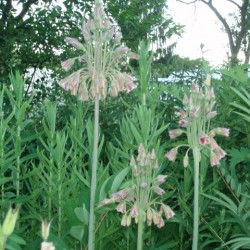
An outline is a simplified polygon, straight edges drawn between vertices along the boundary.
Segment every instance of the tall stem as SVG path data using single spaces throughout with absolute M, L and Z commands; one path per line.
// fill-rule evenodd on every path
M 58 189 L 58 236 L 61 237 L 62 223 L 62 186 L 63 185 L 59 184 Z M 58 181 L 60 182 L 61 169 L 58 174 Z
M 194 164 L 194 204 L 193 223 L 193 241 L 192 250 L 197 250 L 198 248 L 198 243 L 199 225 L 199 168 L 200 156 L 200 152 L 199 148 L 195 147 L 193 150 Z
M 144 226 L 143 215 L 142 210 L 139 210 L 138 223 L 138 227 L 137 242 L 137 250 L 142 250 L 143 248 L 143 234 Z
M 21 131 L 20 133 L 21 129 L 19 124 L 17 127 L 17 134 L 16 149 L 17 153 L 16 166 L 17 164 L 16 169 L 17 180 L 16 183 L 16 196 L 19 197 L 20 193 L 20 154 L 21 140 L 21 136 L 20 138 Z
M 90 201 L 90 205 L 89 226 L 88 246 L 88 250 L 94 250 L 95 238 L 95 216 L 94 212 L 95 206 L 96 181 L 97 169 L 98 146 L 98 136 L 99 116 L 99 97 L 97 94 L 95 97 L 94 122 L 94 139 L 93 144 L 92 165 L 91 186 Z

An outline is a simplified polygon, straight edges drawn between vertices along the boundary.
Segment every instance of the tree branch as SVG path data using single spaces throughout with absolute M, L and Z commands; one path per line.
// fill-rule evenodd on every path
M 23 18 L 27 13 L 29 9 L 32 4 L 35 4 L 39 1 L 37 0 L 28 0 L 27 2 L 23 4 L 23 7 L 21 11 L 15 18 L 16 21 L 18 21 L 22 19 L 23 19 Z
M 232 54 L 236 53 L 235 49 L 235 45 L 234 44 L 232 32 L 229 25 L 225 19 L 214 6 L 212 2 L 212 0 L 208 0 L 210 1 L 208 2 L 204 0 L 202 0 L 200 1 L 207 5 L 208 5 L 208 6 L 214 13 L 221 22 L 223 25 L 225 29 L 229 39 L 229 42 L 230 50 Z
M 188 2 L 181 0 L 177 0 L 177 2 L 180 2 L 187 5 L 192 4 L 197 2 L 199 0 L 195 0 Z
M 241 6 L 239 4 L 232 0 L 225 0 L 229 2 L 230 2 L 235 5 L 240 9 L 241 9 Z
M 241 20 L 240 21 L 240 26 L 241 28 L 238 36 L 236 42 L 236 47 L 239 51 L 242 41 L 246 35 L 247 33 L 248 26 L 249 20 L 250 15 L 247 15 L 248 7 L 248 0 L 244 0 L 244 1 L 240 10 L 241 10 L 240 13 Z

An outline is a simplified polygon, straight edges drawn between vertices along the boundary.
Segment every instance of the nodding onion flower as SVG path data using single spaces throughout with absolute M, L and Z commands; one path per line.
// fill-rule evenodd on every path
M 68 37 L 65 38 L 65 42 L 70 44 L 78 50 L 82 51 L 82 55 L 74 58 L 69 58 L 61 63 L 62 67 L 67 71 L 71 69 L 75 62 L 78 61 L 83 64 L 83 67 L 60 81 L 58 84 L 73 95 L 77 95 L 79 99 L 85 101 L 90 99 L 94 99 L 97 94 L 101 98 L 105 98 L 108 93 L 115 96 L 121 91 L 130 91 L 136 87 L 130 74 L 120 72 L 119 65 L 120 62 L 128 58 L 138 59 L 138 55 L 130 51 L 130 49 L 123 45 L 121 45 L 121 40 L 122 36 L 120 32 L 116 32 L 106 15 L 101 1 L 97 0 L 94 9 L 93 17 L 83 21 L 82 28 L 82 35 L 84 39 L 84 43 L 83 44 L 74 38 Z
M 116 193 L 111 195 L 112 198 L 106 199 L 99 204 L 99 207 L 113 203 L 117 203 L 116 209 L 118 213 L 122 213 L 121 225 L 129 227 L 133 219 L 137 223 L 140 215 L 142 215 L 145 222 L 150 226 L 154 223 L 159 228 L 163 227 L 165 223 L 162 216 L 163 214 L 167 220 L 173 217 L 175 214 L 170 207 L 162 203 L 161 199 L 165 192 L 160 186 L 162 184 L 166 181 L 167 175 L 158 174 L 158 161 L 154 150 L 148 153 L 146 151 L 142 144 L 138 147 L 138 157 L 131 156 L 130 166 L 132 171 L 132 182 L 131 186 L 121 190 Z
M 183 108 L 178 112 L 176 114 L 179 119 L 178 124 L 180 128 L 169 131 L 169 135 L 172 140 L 183 134 L 186 134 L 188 139 L 188 145 L 180 145 L 170 150 L 166 155 L 169 161 L 175 162 L 179 147 L 185 146 L 189 147 L 184 157 L 183 162 L 184 167 L 188 167 L 188 153 L 190 149 L 194 149 L 195 147 L 201 149 L 205 147 L 209 149 L 210 153 L 210 163 L 212 166 L 219 165 L 222 158 L 225 157 L 226 153 L 217 143 L 214 138 L 217 135 L 228 137 L 229 135 L 229 129 L 225 128 L 217 128 L 210 130 L 211 119 L 212 119 L 218 114 L 213 109 L 215 105 L 215 98 L 214 91 L 212 87 L 210 87 L 210 77 L 208 77 L 205 82 L 204 89 L 198 87 L 198 85 L 193 83 L 191 89 L 189 97 L 185 94 L 183 100 Z

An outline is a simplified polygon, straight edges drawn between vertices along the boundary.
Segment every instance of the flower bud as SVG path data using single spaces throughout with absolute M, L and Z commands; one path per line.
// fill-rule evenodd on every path
M 215 111 L 210 111 L 212 112 L 208 112 L 206 116 L 206 118 L 210 120 L 210 119 L 214 118 L 217 114 L 217 112 Z
M 188 154 L 186 153 L 183 159 L 183 165 L 185 168 L 188 167 L 189 161 Z
M 123 226 L 127 226 L 127 216 L 125 213 L 122 217 L 121 224 Z
M 142 182 L 141 184 L 140 182 L 140 188 L 142 189 L 146 189 L 148 185 L 147 184 L 146 182 Z
M 7 237 L 13 233 L 15 225 L 17 220 L 19 209 L 19 207 L 18 207 L 15 209 L 14 210 L 10 207 L 8 211 L 6 216 L 5 217 L 2 227 L 2 232 L 5 237 Z
M 41 228 L 41 232 L 43 240 L 46 241 L 47 241 L 50 231 L 50 228 L 51 222 L 47 222 L 46 220 L 44 221 L 42 220 Z
M 167 177 L 169 176 L 166 175 L 158 175 L 158 177 L 157 175 L 154 181 L 154 182 L 156 186 L 160 185 L 165 182 Z
M 221 135 L 227 137 L 229 136 L 229 129 L 227 128 L 218 128 L 214 129 L 214 130 L 217 135 Z
M 131 215 L 128 215 L 126 221 L 126 226 L 130 226 L 131 224 Z
M 207 77 L 204 83 L 205 85 L 209 87 L 211 84 L 211 75 L 207 75 Z

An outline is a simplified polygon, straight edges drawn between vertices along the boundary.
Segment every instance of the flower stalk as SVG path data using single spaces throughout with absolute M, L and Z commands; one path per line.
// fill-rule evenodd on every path
M 197 250 L 198 248 L 198 243 L 199 225 L 199 172 L 200 164 L 199 166 L 200 158 L 200 149 L 196 147 L 193 149 L 194 165 L 194 202 L 193 227 L 193 241 L 192 250 Z
M 211 120 L 218 114 L 213 109 L 215 105 L 215 98 L 213 88 L 210 87 L 210 76 L 205 80 L 204 88 L 199 88 L 197 84 L 192 83 L 190 94 L 188 97 L 185 93 L 183 100 L 183 110 L 182 108 L 175 114 L 180 118 L 178 125 L 180 128 L 169 131 L 169 135 L 172 140 L 184 134 L 186 134 L 188 141 L 188 145 L 180 145 L 167 152 L 166 156 L 169 160 L 174 162 L 177 158 L 178 148 L 185 146 L 189 146 L 183 159 L 184 168 L 189 166 L 189 160 L 188 154 L 191 149 L 194 160 L 194 198 L 193 231 L 193 239 L 192 250 L 197 250 L 199 246 L 198 244 L 199 232 L 199 172 L 202 148 L 207 148 L 210 152 L 210 164 L 213 166 L 219 165 L 222 158 L 225 157 L 226 153 L 217 143 L 214 138 L 217 135 L 228 137 L 229 135 L 229 129 L 225 128 L 217 128 L 210 130 Z
M 143 238 L 144 224 L 143 215 L 143 211 L 139 210 L 138 221 L 138 226 L 137 241 L 137 250 L 142 250 L 143 248 Z
M 95 205 L 96 185 L 97 174 L 98 154 L 98 140 L 99 136 L 98 132 L 99 122 L 99 97 L 98 94 L 95 98 L 94 117 L 94 137 L 93 145 L 92 166 L 91 184 L 90 205 L 89 226 L 89 230 L 88 245 L 89 249 L 94 249 L 94 244 L 95 226 L 95 212 L 94 214 L 95 209 Z
M 128 57 L 138 59 L 138 56 L 130 51 L 126 46 L 122 46 L 120 43 L 122 37 L 119 31 L 115 36 L 115 31 L 109 20 L 106 16 L 101 0 L 96 0 L 93 12 L 93 17 L 83 21 L 82 29 L 82 33 L 85 43 L 83 44 L 74 38 L 68 37 L 64 40 L 85 54 L 83 55 L 65 60 L 61 65 L 66 71 L 70 70 L 73 65 L 77 60 L 83 64 L 82 68 L 71 74 L 59 82 L 60 86 L 69 91 L 83 101 L 94 100 L 94 121 L 93 142 L 91 178 L 89 222 L 88 249 L 90 250 L 94 250 L 95 242 L 95 203 L 96 191 L 97 169 L 98 162 L 99 112 L 99 105 L 100 99 L 105 98 L 109 94 L 117 96 L 120 91 L 131 91 L 135 86 L 133 79 L 129 74 L 120 72 L 119 66 L 119 62 Z
M 112 195 L 111 198 L 105 200 L 100 203 L 99 206 L 107 205 L 113 203 L 119 203 L 115 210 L 123 214 L 121 222 L 121 226 L 130 226 L 133 219 L 137 226 L 137 250 L 143 250 L 143 235 L 146 223 L 149 227 L 153 224 L 160 228 L 162 228 L 165 224 L 163 216 L 168 220 L 172 218 L 175 214 L 169 206 L 165 205 L 162 201 L 162 197 L 165 192 L 160 186 L 166 181 L 167 175 L 158 174 L 158 161 L 154 150 L 147 152 L 143 145 L 140 144 L 137 157 L 131 156 L 130 166 L 132 171 L 132 185 Z

